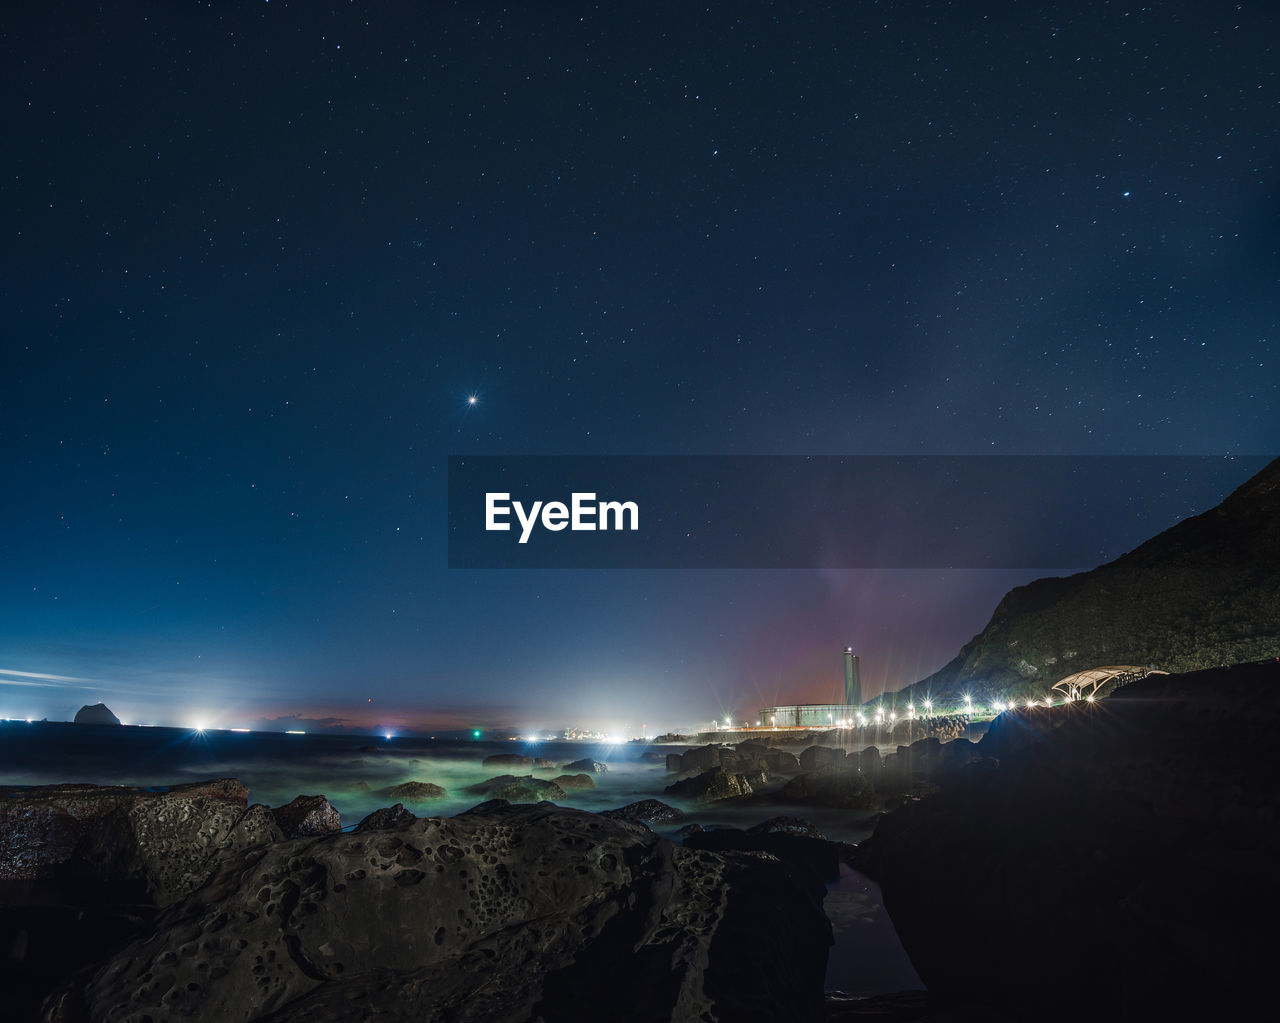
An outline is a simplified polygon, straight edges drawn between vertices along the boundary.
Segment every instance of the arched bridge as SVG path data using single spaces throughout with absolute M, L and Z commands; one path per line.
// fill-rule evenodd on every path
M 1122 665 L 1098 667 L 1075 673 L 1060 680 L 1052 686 L 1052 691 L 1059 692 L 1069 700 L 1087 699 L 1093 696 L 1104 686 L 1113 682 L 1118 687 L 1151 674 L 1167 674 L 1167 672 L 1136 665 Z

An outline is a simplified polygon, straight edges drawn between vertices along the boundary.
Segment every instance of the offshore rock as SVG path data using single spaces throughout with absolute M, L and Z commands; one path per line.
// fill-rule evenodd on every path
M 121 725 L 120 719 L 104 705 L 100 702 L 93 705 L 85 705 L 77 712 L 73 720 L 75 724 L 111 725 Z
M 389 789 L 387 794 L 393 799 L 411 802 L 422 802 L 444 798 L 448 795 L 447 790 L 437 784 L 417 781 L 409 781 L 395 786 Z
M 156 931 L 48 1001 L 43 1018 L 49 1023 L 116 1023 L 147 1018 L 286 1023 L 354 1023 L 368 1019 L 511 1023 L 608 1019 L 622 1023 L 676 1020 L 817 1022 L 823 1015 L 823 981 L 831 930 L 821 910 L 822 886 L 791 866 L 771 859 L 683 848 L 629 824 L 555 806 L 490 804 L 454 818 L 421 819 L 393 832 L 336 834 L 260 847 L 225 865 L 212 881 L 162 917 Z M 635 977 L 620 998 L 622 976 Z
M 663 789 L 665 793 L 695 800 L 701 803 L 707 803 L 738 798 L 751 795 L 753 790 L 743 775 L 732 774 L 723 767 L 717 766 L 693 777 L 679 780 Z
M 562 788 L 553 782 L 535 778 L 531 775 L 520 777 L 512 775 L 502 775 L 469 787 L 466 791 L 473 794 L 486 796 L 490 800 L 499 799 L 515 803 L 537 802 L 564 798 L 566 794 Z
M 240 848 L 252 843 L 261 817 L 257 815 L 237 832 L 236 826 L 246 814 L 248 789 L 234 778 L 167 787 L 141 788 L 71 784 L 31 787 L 0 787 L 0 880 L 49 880 L 103 883 L 135 889 L 137 897 L 164 906 L 194 889 L 210 875 L 215 857 L 223 847 Z
M 607 773 L 608 769 L 607 765 L 590 758 L 584 758 L 561 766 L 561 770 L 568 772 L 586 772 L 598 774 Z
M 589 774 L 578 773 L 562 775 L 552 779 L 552 784 L 558 785 L 561 789 L 567 792 L 573 790 L 594 790 L 596 786 L 594 780 Z

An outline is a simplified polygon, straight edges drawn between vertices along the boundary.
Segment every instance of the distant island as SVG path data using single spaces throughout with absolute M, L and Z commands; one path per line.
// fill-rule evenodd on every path
M 120 720 L 103 702 L 92 705 L 85 705 L 75 715 L 73 723 L 78 724 L 109 725 L 122 725 Z

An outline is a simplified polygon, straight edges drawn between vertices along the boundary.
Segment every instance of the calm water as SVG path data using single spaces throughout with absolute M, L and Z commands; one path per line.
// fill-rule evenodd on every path
M 338 810 L 347 828 L 374 810 L 394 802 L 385 790 L 407 781 L 433 782 L 449 791 L 446 799 L 406 806 L 419 815 L 454 815 L 484 798 L 464 791 L 466 787 L 500 774 L 531 772 L 482 766 L 483 758 L 494 753 L 513 753 L 550 760 L 558 769 L 532 771 L 540 779 L 554 779 L 561 765 L 588 757 L 609 765 L 606 773 L 594 776 L 596 790 L 569 792 L 560 804 L 597 812 L 652 796 L 683 809 L 690 819 L 706 825 L 746 827 L 772 816 L 789 814 L 811 820 L 830 838 L 857 843 L 871 831 L 873 815 L 809 807 L 777 805 L 700 807 L 663 794 L 671 779 L 665 768 L 665 754 L 685 748 L 558 742 L 539 743 L 223 732 L 196 733 L 185 729 L 5 722 L 0 723 L 0 785 L 39 785 L 63 782 L 148 786 L 176 784 L 232 776 L 249 786 L 251 801 L 278 807 L 300 794 L 324 794 Z M 830 884 L 825 906 L 837 938 L 828 965 L 827 988 L 869 994 L 923 987 L 902 950 L 874 883 L 845 867 L 840 881 Z M 669 835 L 681 825 L 656 829 Z

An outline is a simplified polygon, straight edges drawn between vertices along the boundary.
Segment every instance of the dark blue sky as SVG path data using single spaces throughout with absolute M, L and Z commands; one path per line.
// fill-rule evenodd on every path
M 1277 451 L 1280 116 L 1280 13 L 1269 3 L 716 4 L 293 4 L 247 3 L 26 4 L 4 22 L 4 331 L 0 414 L 0 714 L 63 717 L 99 697 L 133 721 L 328 715 L 388 721 L 684 726 L 777 700 L 828 699 L 846 642 L 863 650 L 870 689 L 907 683 L 941 664 L 983 624 L 1005 588 L 1042 572 L 465 572 L 445 568 L 445 458 L 451 454 L 1227 454 Z M 1116 555 L 1134 536 L 1099 538 Z

